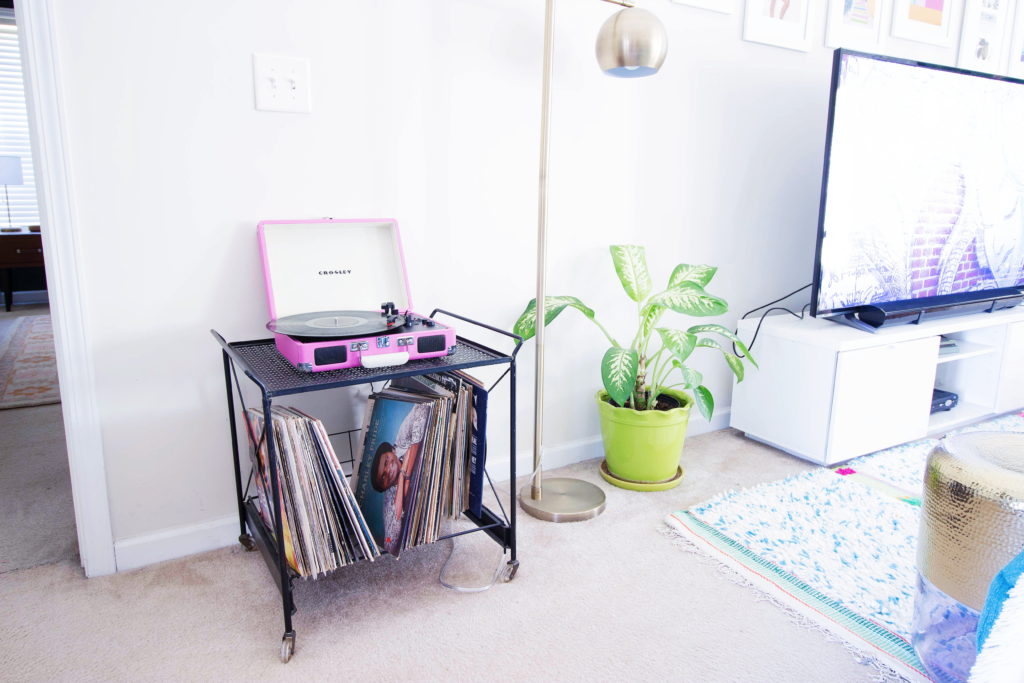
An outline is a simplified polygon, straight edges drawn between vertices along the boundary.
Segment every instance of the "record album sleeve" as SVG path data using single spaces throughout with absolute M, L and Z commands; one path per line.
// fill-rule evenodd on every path
M 380 548 L 396 556 L 400 554 L 404 540 L 408 533 L 422 464 L 424 444 L 433 415 L 433 403 L 419 402 L 389 396 L 377 395 L 374 400 L 365 432 L 356 488 L 356 497 L 367 525 Z

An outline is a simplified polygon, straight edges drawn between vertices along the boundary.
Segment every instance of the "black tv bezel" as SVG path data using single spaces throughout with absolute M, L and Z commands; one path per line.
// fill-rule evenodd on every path
M 959 74 L 1024 85 L 1024 80 L 1006 76 L 913 60 L 887 56 L 842 48 L 834 49 L 820 199 L 810 306 L 811 317 L 830 317 L 853 313 L 870 306 L 896 307 L 905 304 L 907 308 L 914 308 L 921 299 L 898 299 L 882 302 L 866 302 L 853 306 L 822 310 L 818 307 L 821 282 L 821 253 L 823 240 L 825 235 L 824 226 L 835 112 L 836 99 L 844 56 L 853 56 Z M 927 297 L 933 305 L 945 307 L 992 298 L 994 291 L 1009 291 L 1005 288 L 1001 290 L 979 290 L 932 297 Z

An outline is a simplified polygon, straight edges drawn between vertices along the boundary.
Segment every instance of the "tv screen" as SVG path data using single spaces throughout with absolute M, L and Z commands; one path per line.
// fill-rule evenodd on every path
M 922 299 L 943 303 L 983 299 L 993 291 L 1024 286 L 1024 81 L 837 49 L 835 54 L 812 302 L 813 315 L 836 314 L 869 304 L 878 305 Z

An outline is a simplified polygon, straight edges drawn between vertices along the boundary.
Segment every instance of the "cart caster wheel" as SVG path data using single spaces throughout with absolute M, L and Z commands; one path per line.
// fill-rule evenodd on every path
M 248 551 L 254 551 L 256 548 L 253 538 L 247 534 L 241 534 L 238 539 L 241 545 Z
M 518 570 L 519 566 L 519 560 L 509 561 L 506 565 L 504 582 L 508 582 L 512 581 L 516 574 Z
M 288 663 L 294 653 L 295 645 L 295 633 L 293 631 L 283 635 L 280 653 L 280 658 L 283 663 Z

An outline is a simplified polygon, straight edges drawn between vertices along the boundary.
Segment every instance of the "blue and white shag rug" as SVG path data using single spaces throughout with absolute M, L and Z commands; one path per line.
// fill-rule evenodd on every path
M 752 586 L 801 619 L 841 639 L 848 648 L 875 665 L 880 674 L 894 674 L 911 681 L 929 680 L 910 642 L 916 584 L 916 547 L 920 518 L 920 501 L 927 457 L 939 440 L 927 439 L 864 456 L 834 468 L 822 468 L 741 491 L 729 491 L 686 510 L 674 512 L 666 518 L 669 527 L 692 546 L 732 569 L 739 580 Z M 956 431 L 1024 431 L 1024 413 L 1005 416 Z

